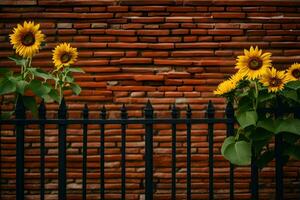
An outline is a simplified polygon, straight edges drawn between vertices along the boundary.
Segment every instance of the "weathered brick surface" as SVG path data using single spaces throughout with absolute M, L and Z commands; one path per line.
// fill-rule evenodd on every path
M 255 45 L 273 53 L 274 65 L 283 68 L 300 59 L 300 0 L 258 0 L 254 1 L 234 0 L 103 0 L 1 0 L 0 4 L 0 66 L 18 69 L 6 57 L 13 52 L 7 38 L 13 26 L 26 20 L 33 20 L 41 24 L 41 29 L 47 36 L 47 45 L 34 60 L 33 65 L 42 67 L 46 70 L 52 67 L 51 58 L 51 51 L 58 42 L 69 42 L 79 50 L 79 59 L 76 65 L 82 67 L 87 73 L 75 76 L 83 91 L 80 96 L 71 96 L 71 92 L 66 92 L 70 117 L 80 118 L 83 103 L 87 102 L 91 111 L 90 117 L 98 117 L 100 108 L 105 104 L 110 118 L 120 117 L 120 108 L 124 102 L 128 107 L 130 117 L 143 117 L 142 109 L 149 98 L 152 103 L 158 117 L 170 117 L 170 103 L 176 103 L 184 117 L 186 105 L 190 104 L 193 110 L 193 116 L 198 117 L 204 116 L 204 112 L 208 99 L 212 99 L 217 109 L 217 116 L 223 116 L 224 99 L 215 97 L 212 92 L 218 83 L 235 71 L 234 64 L 236 56 L 242 53 L 243 49 Z M 144 163 L 143 159 L 144 147 L 144 131 L 142 125 L 130 125 L 127 134 L 127 199 L 144 199 Z M 155 199 L 170 199 L 171 136 L 170 125 L 155 125 L 154 145 L 155 185 Z M 192 187 L 193 199 L 208 199 L 208 160 L 207 125 L 194 125 L 192 132 Z M 107 125 L 106 138 L 106 186 L 108 199 L 120 199 L 120 158 L 121 134 L 119 125 Z M 79 126 L 71 125 L 68 131 L 68 199 L 81 199 L 81 172 L 82 132 Z M 10 126 L 4 126 L 1 135 L 2 199 L 15 199 L 13 190 L 15 186 L 15 138 Z M 38 199 L 39 181 L 39 133 L 33 125 L 26 132 L 26 175 L 25 187 L 28 199 Z M 98 126 L 90 126 L 88 134 L 88 199 L 99 199 L 99 151 L 100 142 Z M 46 145 L 47 149 L 46 160 L 46 199 L 57 199 L 57 143 L 58 139 L 55 127 L 48 125 L 46 135 Z M 228 163 L 220 156 L 220 147 L 225 135 L 225 125 L 216 124 L 214 154 L 215 162 L 215 199 L 228 199 Z M 185 173 L 186 147 L 185 126 L 179 125 L 177 134 L 178 144 L 178 199 L 185 199 Z M 285 169 L 285 199 L 300 199 L 299 162 L 291 161 Z M 250 171 L 249 167 L 237 167 L 235 178 L 236 199 L 250 199 L 249 184 Z M 261 171 L 260 199 L 274 199 L 274 162 Z M 55 117 L 56 104 L 48 104 L 48 117 Z M 1 108 L 12 109 L 12 104 Z

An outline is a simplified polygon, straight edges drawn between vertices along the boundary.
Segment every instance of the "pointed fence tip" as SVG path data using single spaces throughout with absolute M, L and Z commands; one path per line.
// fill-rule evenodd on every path
M 190 118 L 192 114 L 192 111 L 190 106 L 188 103 L 186 110 L 186 114 L 187 118 Z
M 234 108 L 232 102 L 228 102 L 225 109 L 225 113 L 227 118 L 234 118 Z
M 25 118 L 25 112 L 26 112 L 23 99 L 22 96 L 19 95 L 17 99 L 15 110 L 16 118 L 22 119 Z
M 209 118 L 213 118 L 214 117 L 215 109 L 212 101 L 210 100 L 209 100 L 206 112 L 207 117 Z
M 88 106 L 86 102 L 85 104 L 82 112 L 83 114 L 83 118 L 86 119 L 88 118 L 89 112 Z
M 100 113 L 101 118 L 104 119 L 106 118 L 106 109 L 105 105 L 103 105 Z
M 148 100 L 146 104 L 145 110 L 149 110 L 153 109 L 152 105 L 149 99 Z
M 127 111 L 127 109 L 124 103 L 123 106 L 121 108 L 121 118 L 126 119 L 128 116 Z
M 43 98 L 38 108 L 39 118 L 45 118 L 46 112 L 46 108 L 44 99 Z
M 58 113 L 58 117 L 63 119 L 66 118 L 67 112 L 67 108 L 66 103 L 63 97 L 61 103 L 59 106 Z
M 172 106 L 172 112 L 171 110 L 172 114 L 172 118 L 177 118 L 178 116 L 178 112 L 179 112 L 177 108 L 175 102 Z

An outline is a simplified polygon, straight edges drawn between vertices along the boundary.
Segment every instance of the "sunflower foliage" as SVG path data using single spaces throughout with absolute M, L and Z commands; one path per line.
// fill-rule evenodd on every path
M 37 116 L 37 106 L 36 99 L 44 99 L 46 103 L 55 101 L 60 103 L 63 94 L 59 94 L 59 87 L 63 87 L 65 90 L 65 85 L 57 81 L 57 79 L 69 83 L 71 89 L 78 95 L 81 91 L 79 86 L 74 82 L 74 78 L 72 76 L 72 72 L 84 72 L 78 68 L 71 68 L 68 64 L 73 64 L 76 60 L 78 54 L 76 48 L 72 48 L 73 52 L 75 51 L 76 57 L 70 57 L 67 51 L 66 52 L 62 51 L 61 58 L 55 57 L 54 66 L 60 60 L 62 60 L 61 68 L 67 66 L 63 71 L 62 75 L 57 76 L 57 73 L 47 72 L 39 68 L 32 66 L 32 61 L 34 56 L 39 53 L 39 52 L 45 44 L 45 36 L 40 29 L 40 25 L 33 22 L 28 22 L 24 21 L 23 25 L 19 24 L 13 29 L 13 33 L 9 35 L 10 41 L 16 53 L 8 58 L 13 61 L 19 68 L 19 70 L 12 70 L 5 68 L 0 68 L 0 96 L 2 96 L 2 104 L 4 99 L 5 101 L 4 95 L 14 95 L 14 103 L 16 103 L 18 98 L 22 97 L 25 107 L 29 110 L 31 110 L 33 115 Z M 3 112 L 2 118 L 10 117 L 13 112 L 7 113 Z M 71 49 L 70 44 L 67 44 L 68 49 Z M 53 60 L 55 56 L 53 53 Z M 65 58 L 71 58 L 68 60 Z
M 232 163 L 236 165 L 249 165 L 253 156 L 258 166 L 262 168 L 268 164 L 274 157 L 275 152 L 273 143 L 275 135 L 281 135 L 283 139 L 283 151 L 281 152 L 284 161 L 288 161 L 289 158 L 300 159 L 300 143 L 299 145 L 300 134 L 300 64 L 295 63 L 288 69 L 284 71 L 279 71 L 272 66 L 271 57 L 271 53 L 264 53 L 256 47 L 256 48 L 251 47 L 250 50 L 244 50 L 244 55 L 238 56 L 236 66 L 238 70 L 236 74 L 231 76 L 229 79 L 219 84 L 218 88 L 213 92 L 217 95 L 224 97 L 234 104 L 236 121 L 238 125 L 233 136 L 227 137 L 222 145 L 221 152 L 224 157 Z
M 57 46 L 53 51 L 53 62 L 55 66 L 55 68 L 52 72 L 51 74 L 53 75 L 55 83 L 55 88 L 58 93 L 57 100 L 60 103 L 63 97 L 63 92 L 66 90 L 72 90 L 73 94 L 79 95 L 81 91 L 81 89 L 79 85 L 75 83 L 72 73 L 84 73 L 84 72 L 81 68 L 77 68 L 71 67 L 72 63 L 73 65 L 77 59 L 78 53 L 77 54 L 77 49 L 70 46 L 70 44 L 66 43 L 62 43 Z

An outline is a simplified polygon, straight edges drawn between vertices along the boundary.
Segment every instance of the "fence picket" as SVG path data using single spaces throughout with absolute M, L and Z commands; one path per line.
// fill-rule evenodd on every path
M 89 110 L 87 105 L 86 103 L 82 112 L 83 118 L 84 119 L 83 124 L 83 143 L 82 152 L 83 156 L 82 171 L 82 199 L 85 200 L 86 200 L 86 190 L 87 172 L 87 131 L 88 125 L 87 120 L 89 116 Z
M 46 109 L 44 101 L 42 101 L 40 105 L 38 110 L 39 112 L 39 118 L 41 121 L 39 125 L 40 131 L 40 200 L 44 200 L 45 198 L 45 152 L 46 154 L 45 147 L 45 123 L 46 122 L 42 121 L 46 119 Z
M 22 200 L 25 198 L 24 195 L 24 138 L 25 134 L 24 129 L 24 124 L 21 120 L 16 125 L 16 200 Z M 26 116 L 24 103 L 22 98 L 23 97 L 19 95 L 17 101 L 15 112 L 16 115 L 16 119 L 25 120 Z
M 67 169 L 66 160 L 66 129 L 67 123 L 66 125 L 67 111 L 67 107 L 64 98 L 63 98 L 59 107 L 58 114 L 58 119 L 60 119 L 60 123 L 58 124 L 59 144 L 59 156 L 58 154 L 59 160 L 59 166 L 58 179 L 59 192 L 58 194 L 59 200 L 66 200 L 66 179 L 67 181 L 66 172 L 66 167 Z
M 100 192 L 101 200 L 104 200 L 105 198 L 105 184 L 104 180 L 105 176 L 105 158 L 104 160 L 105 152 L 105 124 L 101 124 L 100 127 Z M 106 118 L 106 109 L 104 105 L 103 107 L 100 114 L 100 118 L 103 120 L 107 119 Z
M 176 199 L 176 124 L 173 120 L 172 125 L 172 184 L 171 199 Z M 171 116 L 172 114 L 172 119 L 177 119 L 179 114 L 175 104 L 172 107 Z
M 123 106 L 121 108 L 121 119 L 123 120 L 121 124 L 121 199 L 124 200 L 126 199 L 126 121 L 124 121 L 128 118 L 127 109 L 125 106 L 125 104 L 123 104 Z
M 228 102 L 226 107 L 225 114 L 228 121 L 227 124 L 227 137 L 229 136 L 233 136 L 234 134 L 234 111 L 233 104 L 230 102 Z M 230 163 L 230 192 L 229 196 L 230 200 L 234 200 L 234 165 Z
M 209 152 L 209 199 L 212 200 L 214 199 L 214 171 L 213 152 L 213 147 L 214 139 L 213 141 L 214 124 L 214 120 L 213 122 L 215 111 L 212 101 L 209 101 L 207 108 L 206 115 L 207 113 L 207 118 L 209 119 L 208 124 L 208 134 Z
M 145 199 L 148 200 L 152 200 L 153 198 L 153 120 L 153 108 L 150 102 L 151 101 L 148 101 L 144 110 L 145 115 L 145 119 L 148 120 L 145 125 Z
M 187 157 L 186 161 L 187 169 L 187 186 L 186 184 L 187 192 L 187 200 L 191 200 L 191 120 L 190 120 L 192 115 L 192 111 L 190 107 L 190 105 L 188 105 L 186 111 L 186 119 L 187 133 L 186 131 L 187 142 L 186 146 L 187 150 Z

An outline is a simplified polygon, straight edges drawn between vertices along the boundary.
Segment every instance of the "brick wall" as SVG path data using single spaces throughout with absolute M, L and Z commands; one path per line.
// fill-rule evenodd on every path
M 59 0 L 1 0 L 0 5 L 0 66 L 15 68 L 14 64 L 5 57 L 13 53 L 7 37 L 15 25 L 29 19 L 41 24 L 41 29 L 47 36 L 47 46 L 34 58 L 33 66 L 39 66 L 46 70 L 52 68 L 51 57 L 51 50 L 58 42 L 67 41 L 79 49 L 79 60 L 76 65 L 82 67 L 87 74 L 75 76 L 83 90 L 80 96 L 72 96 L 66 92 L 70 117 L 80 117 L 83 103 L 87 102 L 91 111 L 91 117 L 98 117 L 99 109 L 105 104 L 111 119 L 119 116 L 120 107 L 124 102 L 128 107 L 130 117 L 142 117 L 142 109 L 149 98 L 153 104 L 157 117 L 170 117 L 169 104 L 176 103 L 182 111 L 188 103 L 192 106 L 194 117 L 202 117 L 209 98 L 214 101 L 219 116 L 223 115 L 224 99 L 215 97 L 212 92 L 219 82 L 234 72 L 235 57 L 251 45 L 257 45 L 273 54 L 273 61 L 276 67 L 284 68 L 296 61 L 300 62 L 300 2 L 295 0 L 280 1 L 274 0 L 258 0 L 254 1 L 234 0 L 157 0 L 153 1 L 139 0 Z M 144 165 L 143 161 L 144 133 L 142 126 L 131 125 L 127 133 L 128 199 L 143 199 L 144 183 Z M 154 146 L 155 178 L 155 198 L 160 199 L 168 199 L 170 195 L 171 138 L 170 127 L 166 125 L 155 126 Z M 192 191 L 194 199 L 207 199 L 208 177 L 208 148 L 206 126 L 194 125 L 192 133 Z M 106 180 L 109 199 L 119 199 L 120 183 L 120 126 L 109 126 L 106 135 Z M 69 199 L 80 199 L 81 185 L 81 161 L 82 133 L 79 126 L 70 126 L 68 133 L 68 185 Z M 38 199 L 39 181 L 39 133 L 33 125 L 26 131 L 26 179 L 27 199 Z M 3 199 L 14 199 L 14 167 L 15 139 L 12 131 L 2 131 L 2 190 Z M 88 199 L 97 199 L 99 188 L 99 134 L 98 127 L 94 126 L 89 128 L 88 161 Z M 216 125 L 215 138 L 215 189 L 216 199 L 228 199 L 228 164 L 220 154 L 220 146 L 225 136 L 224 125 Z M 55 191 L 57 187 L 57 132 L 50 125 L 46 133 L 47 154 L 46 159 L 46 179 L 47 199 L 58 199 Z M 300 199 L 299 169 L 300 163 L 291 161 L 285 169 L 285 185 L 286 199 Z M 179 199 L 184 199 L 185 179 L 185 126 L 178 126 L 178 188 Z M 236 167 L 236 199 L 249 199 L 249 183 L 250 171 L 249 167 Z M 261 171 L 261 199 L 274 199 L 274 162 Z M 54 117 L 57 105 L 48 104 L 48 117 Z M 11 105 L 1 109 L 12 109 Z

